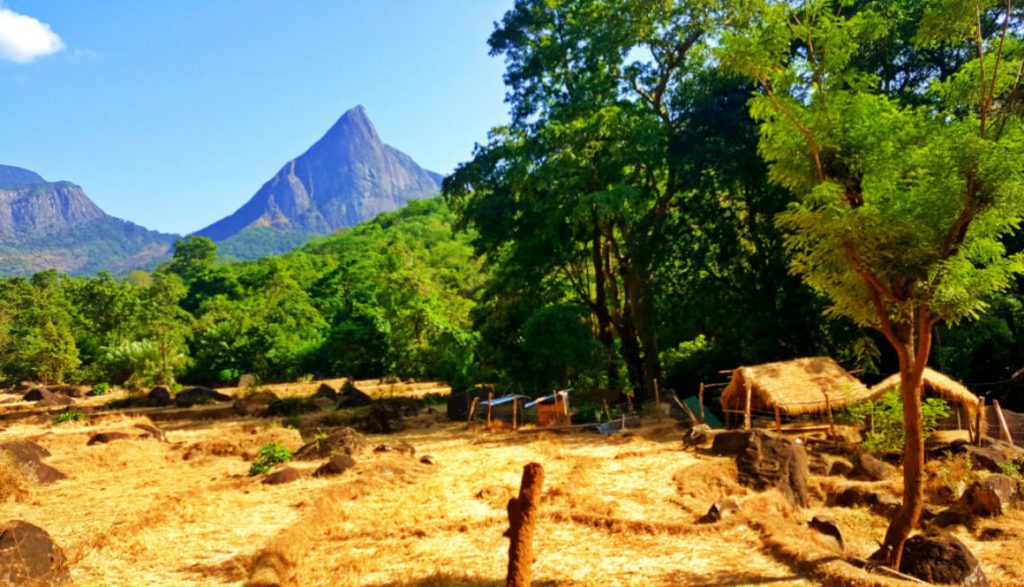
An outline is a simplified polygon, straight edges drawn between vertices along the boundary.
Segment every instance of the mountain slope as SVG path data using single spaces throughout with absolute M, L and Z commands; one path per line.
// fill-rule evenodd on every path
M 92 202 L 80 187 L 70 182 L 47 182 L 34 172 L 14 167 L 0 166 L 0 274 L 26 274 L 52 268 L 71 273 L 88 273 L 106 269 L 117 272 L 140 267 L 153 259 L 167 254 L 177 236 L 159 233 L 108 215 Z
M 14 189 L 38 183 L 44 183 L 45 181 L 41 176 L 36 173 L 29 170 L 11 166 L 4 165 L 0 165 L 0 189 Z
M 383 143 L 362 107 L 358 106 L 345 113 L 323 137 L 297 158 L 289 162 L 235 213 L 197 232 L 216 241 L 224 253 L 245 258 L 281 252 L 302 242 L 311 234 L 325 234 L 343 227 L 353 226 L 378 214 L 399 209 L 410 200 L 427 198 L 438 194 L 441 176 L 421 168 L 407 155 Z

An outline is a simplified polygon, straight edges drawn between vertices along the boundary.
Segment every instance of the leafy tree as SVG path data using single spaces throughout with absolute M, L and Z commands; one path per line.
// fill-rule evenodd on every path
M 67 328 L 59 328 L 52 322 L 47 321 L 37 334 L 28 339 L 26 353 L 32 364 L 32 370 L 43 382 L 63 383 L 66 376 L 79 366 L 80 362 L 74 340 Z
M 162 384 L 173 383 L 177 372 L 183 367 L 181 358 L 185 353 L 185 344 L 190 332 L 190 324 L 193 318 L 179 305 L 187 293 L 187 288 L 177 274 L 157 272 L 153 276 L 152 283 L 147 287 L 142 296 L 142 318 L 141 337 L 155 346 L 160 359 L 159 365 L 153 376 L 153 382 Z
M 942 77 L 929 77 L 923 106 L 887 93 L 878 76 L 858 66 L 858 50 L 885 35 L 887 22 L 871 9 L 844 14 L 834 2 L 811 1 L 798 4 L 770 2 L 753 28 L 728 35 L 723 60 L 759 84 L 750 110 L 761 123 L 761 152 L 769 163 L 772 179 L 790 189 L 799 199 L 780 216 L 779 223 L 790 232 L 785 243 L 793 257 L 793 269 L 832 302 L 829 311 L 880 331 L 899 359 L 906 442 L 904 450 L 904 501 L 886 533 L 882 554 L 898 569 L 905 540 L 920 517 L 923 495 L 922 375 L 930 355 L 935 324 L 978 317 L 991 296 L 1006 289 L 1023 266 L 1021 256 L 1007 254 L 1001 238 L 1018 226 L 1024 211 L 1024 180 L 1020 157 L 1024 144 L 1021 116 L 1022 47 L 1019 36 L 1019 8 L 975 2 L 940 2 L 929 6 L 913 39 L 918 47 L 938 47 L 973 42 L 976 57 Z M 990 29 L 980 26 L 982 14 L 1000 24 Z
M 184 239 L 180 239 L 175 242 L 172 260 L 163 266 L 164 270 L 177 275 L 187 282 L 191 282 L 203 273 L 213 267 L 217 259 L 217 247 L 210 238 L 194 235 L 189 235 Z

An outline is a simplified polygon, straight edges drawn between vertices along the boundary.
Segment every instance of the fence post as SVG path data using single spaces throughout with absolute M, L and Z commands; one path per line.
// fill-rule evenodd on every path
M 530 463 L 524 467 L 519 496 L 509 500 L 507 508 L 510 527 L 504 535 L 510 539 L 508 571 L 505 587 L 530 587 L 533 557 L 532 540 L 536 522 L 539 516 L 539 508 L 544 476 L 543 467 L 538 463 Z

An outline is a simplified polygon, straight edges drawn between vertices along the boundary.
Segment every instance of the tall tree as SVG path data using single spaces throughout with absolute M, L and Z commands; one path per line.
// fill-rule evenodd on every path
M 518 0 L 489 38 L 493 55 L 505 55 L 512 123 L 493 132 L 490 143 L 446 181 L 445 192 L 459 207 L 465 220 L 479 231 L 479 250 L 503 259 L 526 279 L 534 276 L 565 281 L 579 303 L 591 309 L 598 338 L 610 352 L 615 347 L 624 361 L 632 388 L 642 398 L 650 398 L 661 371 L 654 276 L 659 268 L 653 253 L 665 244 L 665 228 L 683 196 L 692 191 L 674 154 L 686 116 L 671 99 L 688 78 L 708 66 L 706 41 L 727 21 L 744 18 L 744 1 L 712 0 L 681 3 L 670 0 Z
M 898 569 L 904 544 L 922 512 L 924 439 L 921 412 L 922 376 L 929 359 L 934 325 L 979 316 L 991 295 L 1006 289 L 1024 266 L 1021 256 L 1008 254 L 1001 239 L 1024 217 L 1024 135 L 1022 79 L 1024 75 L 1024 48 L 1020 40 L 1021 11 L 1013 5 L 957 0 L 930 3 L 913 38 L 917 47 L 940 47 L 972 41 L 976 57 L 953 70 L 916 84 L 923 103 L 918 106 L 887 93 L 877 73 L 859 67 L 861 50 L 886 34 L 888 22 L 873 10 L 849 11 L 850 2 L 815 0 L 799 3 L 769 2 L 755 27 L 727 35 L 723 60 L 759 84 L 750 110 L 761 122 L 761 152 L 770 164 L 772 178 L 799 197 L 780 217 L 796 272 L 833 302 L 828 311 L 880 331 L 898 355 L 906 434 L 903 503 L 886 532 L 882 555 Z

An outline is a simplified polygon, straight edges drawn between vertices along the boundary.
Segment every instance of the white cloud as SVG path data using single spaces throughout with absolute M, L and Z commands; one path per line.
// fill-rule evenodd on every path
M 51 54 L 64 49 L 64 45 L 60 37 L 51 30 L 50 26 L 34 18 L 14 12 L 0 6 L 0 60 L 6 60 L 18 63 L 28 63 L 39 57 Z

